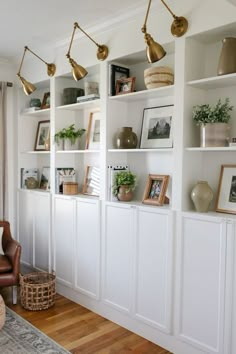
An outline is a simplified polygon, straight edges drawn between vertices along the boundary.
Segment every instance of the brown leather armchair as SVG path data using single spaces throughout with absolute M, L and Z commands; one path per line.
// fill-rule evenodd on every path
M 20 262 L 21 250 L 21 246 L 17 241 L 13 239 L 11 235 L 10 226 L 9 222 L 5 221 L 0 221 L 0 227 L 3 227 L 2 242 L 2 248 L 4 253 L 2 256 L 0 253 L 0 287 L 12 286 L 12 294 L 13 304 L 17 304 L 17 286 L 19 282 Z

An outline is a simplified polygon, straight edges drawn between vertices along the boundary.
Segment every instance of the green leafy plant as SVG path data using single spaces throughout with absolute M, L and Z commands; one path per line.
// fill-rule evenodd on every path
M 193 107 L 192 116 L 197 125 L 209 123 L 228 123 L 231 117 L 229 113 L 233 110 L 233 106 L 230 106 L 229 102 L 229 98 L 225 98 L 225 102 L 222 102 L 220 98 L 215 106 L 211 106 L 208 104 L 197 105 Z
M 119 192 L 119 187 L 123 185 L 129 186 L 129 188 L 127 188 L 126 193 L 130 192 L 128 191 L 132 191 L 136 188 L 137 184 L 137 179 L 136 175 L 129 171 L 123 171 L 115 173 L 115 177 L 114 184 L 113 183 L 112 190 L 114 195 L 117 196 Z
M 77 138 L 82 136 L 86 130 L 81 128 L 81 129 L 76 130 L 75 128 L 75 124 L 73 124 L 66 128 L 64 128 L 56 133 L 54 137 L 57 144 L 59 144 L 60 140 L 70 139 L 71 144 L 74 144 Z

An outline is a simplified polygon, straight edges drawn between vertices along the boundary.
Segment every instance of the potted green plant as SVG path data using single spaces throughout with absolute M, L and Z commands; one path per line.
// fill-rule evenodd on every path
M 77 149 L 78 147 L 78 143 L 77 145 L 78 138 L 79 138 L 83 135 L 86 130 L 82 128 L 76 130 L 75 128 L 75 124 L 72 124 L 66 128 L 64 128 L 57 132 L 54 137 L 56 143 L 59 145 L 61 141 L 64 143 L 64 149 L 66 150 Z
M 137 179 L 136 175 L 129 171 L 120 171 L 115 174 L 114 183 L 112 187 L 113 194 L 121 201 L 128 201 L 132 200 L 133 194 L 133 192 L 137 185 Z
M 192 116 L 195 123 L 200 126 L 200 146 L 205 147 L 226 146 L 228 142 L 229 138 L 229 134 L 230 128 L 228 123 L 231 117 L 230 113 L 233 109 L 229 102 L 229 98 L 226 98 L 223 103 L 220 98 L 214 107 L 208 104 L 197 105 L 193 107 Z

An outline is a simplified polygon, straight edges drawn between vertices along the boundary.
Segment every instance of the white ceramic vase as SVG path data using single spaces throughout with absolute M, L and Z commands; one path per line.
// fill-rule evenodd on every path
M 207 181 L 198 181 L 196 185 L 194 187 L 191 192 L 191 198 L 195 207 L 196 211 L 201 212 L 208 212 L 210 205 L 211 202 L 213 198 L 213 192 Z

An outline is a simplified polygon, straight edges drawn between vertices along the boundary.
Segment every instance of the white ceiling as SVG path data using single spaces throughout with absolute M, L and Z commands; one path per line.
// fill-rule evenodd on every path
M 111 18 L 126 16 L 127 12 L 134 11 L 138 8 L 147 7 L 148 0 L 120 0 L 118 1 L 110 0 L 41 0 L 36 2 L 35 0 L 0 0 L 0 58 L 10 59 L 19 56 L 23 51 L 24 46 L 27 45 L 33 50 L 38 47 L 54 45 L 59 41 L 66 40 L 70 38 L 73 28 L 73 22 L 78 22 L 84 30 L 103 24 Z

